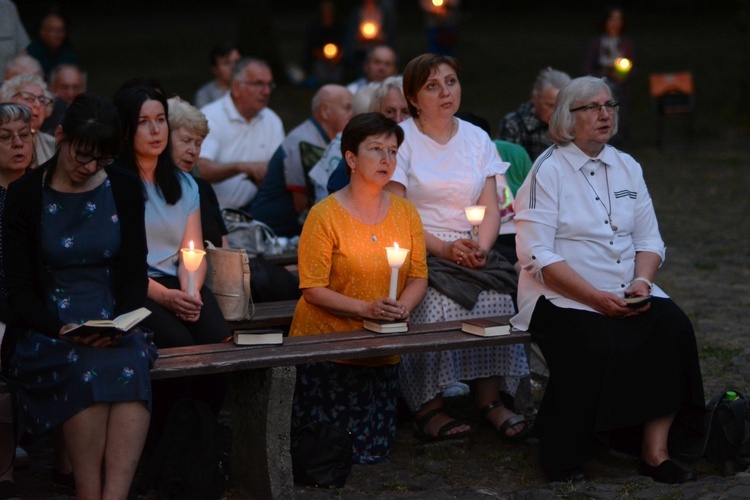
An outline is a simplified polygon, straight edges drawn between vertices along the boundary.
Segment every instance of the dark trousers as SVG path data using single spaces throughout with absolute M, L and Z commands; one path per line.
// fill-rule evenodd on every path
M 158 348 L 177 347 L 191 345 L 197 345 L 222 342 L 232 334 L 230 329 L 222 314 L 218 304 L 211 290 L 204 286 L 200 291 L 201 298 L 204 304 L 198 321 L 191 323 L 182 321 L 172 312 L 148 298 L 145 306 L 153 313 L 141 323 L 154 332 L 154 343 Z M 162 277 L 154 279 L 168 289 L 180 289 L 179 282 L 176 277 Z
M 215 343 L 219 343 L 229 337 L 232 333 L 211 290 L 205 286 L 199 291 L 203 305 L 199 319 L 195 323 L 183 322 L 172 312 L 147 298 L 145 306 L 153 313 L 141 323 L 154 332 L 153 341 L 158 348 L 164 348 Z M 185 398 L 193 398 L 207 402 L 217 414 L 221 406 L 228 387 L 226 376 L 219 374 L 187 377 L 154 381 L 153 386 L 153 402 L 152 429 L 160 433 L 169 410 L 176 401 Z M 161 277 L 154 280 L 170 289 L 180 289 L 179 280 L 175 277 Z

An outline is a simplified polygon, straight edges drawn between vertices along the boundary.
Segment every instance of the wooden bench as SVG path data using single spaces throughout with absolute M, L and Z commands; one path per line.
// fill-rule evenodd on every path
M 220 373 L 228 373 L 230 377 L 233 406 L 233 432 L 230 476 L 233 484 L 242 494 L 252 498 L 294 498 L 294 488 L 289 450 L 291 405 L 295 382 L 295 365 L 314 362 L 503 345 L 529 342 L 529 334 L 525 332 L 514 332 L 507 336 L 480 337 L 460 332 L 460 321 L 409 326 L 411 331 L 405 333 L 379 334 L 368 331 L 341 332 L 303 337 L 285 338 L 284 345 L 264 346 L 236 346 L 232 344 L 215 344 L 163 349 L 151 373 L 154 380 L 169 378 Z

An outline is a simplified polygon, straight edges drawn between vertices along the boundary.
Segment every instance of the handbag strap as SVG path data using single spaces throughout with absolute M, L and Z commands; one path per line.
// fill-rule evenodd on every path
M 245 293 L 249 298 L 249 305 L 252 311 L 248 313 L 248 319 L 252 319 L 254 316 L 256 311 L 252 295 L 250 282 L 251 278 L 251 274 L 249 264 L 249 257 L 247 253 L 244 249 L 241 249 L 243 273 L 243 286 Z

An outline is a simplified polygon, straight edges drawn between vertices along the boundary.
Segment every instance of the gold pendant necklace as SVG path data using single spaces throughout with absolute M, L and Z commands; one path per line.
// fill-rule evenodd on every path
M 371 227 L 371 241 L 376 243 L 377 239 L 374 233 L 374 227 L 378 224 L 379 217 L 382 201 L 382 195 L 379 195 L 378 209 L 376 215 L 374 224 L 369 224 L 365 219 L 362 214 L 359 208 L 353 195 L 350 190 L 349 196 L 352 201 L 354 207 L 363 223 Z

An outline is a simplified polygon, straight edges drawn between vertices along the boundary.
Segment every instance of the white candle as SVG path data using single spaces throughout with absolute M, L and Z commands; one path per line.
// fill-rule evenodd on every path
M 398 273 L 400 268 L 404 263 L 409 250 L 409 249 L 401 249 L 395 241 L 393 247 L 386 247 L 386 250 L 388 263 L 391 268 L 390 290 L 389 297 L 394 300 L 397 300 L 397 295 Z
M 478 206 L 471 206 L 465 207 L 465 213 L 468 220 L 473 226 L 472 231 L 472 239 L 478 242 L 478 226 L 482 223 L 485 213 L 486 207 L 477 205 Z
M 195 271 L 199 268 L 206 253 L 204 250 L 195 250 L 193 241 L 189 241 L 189 248 L 185 248 L 181 249 L 184 265 L 188 272 L 188 292 L 191 296 L 195 296 Z

